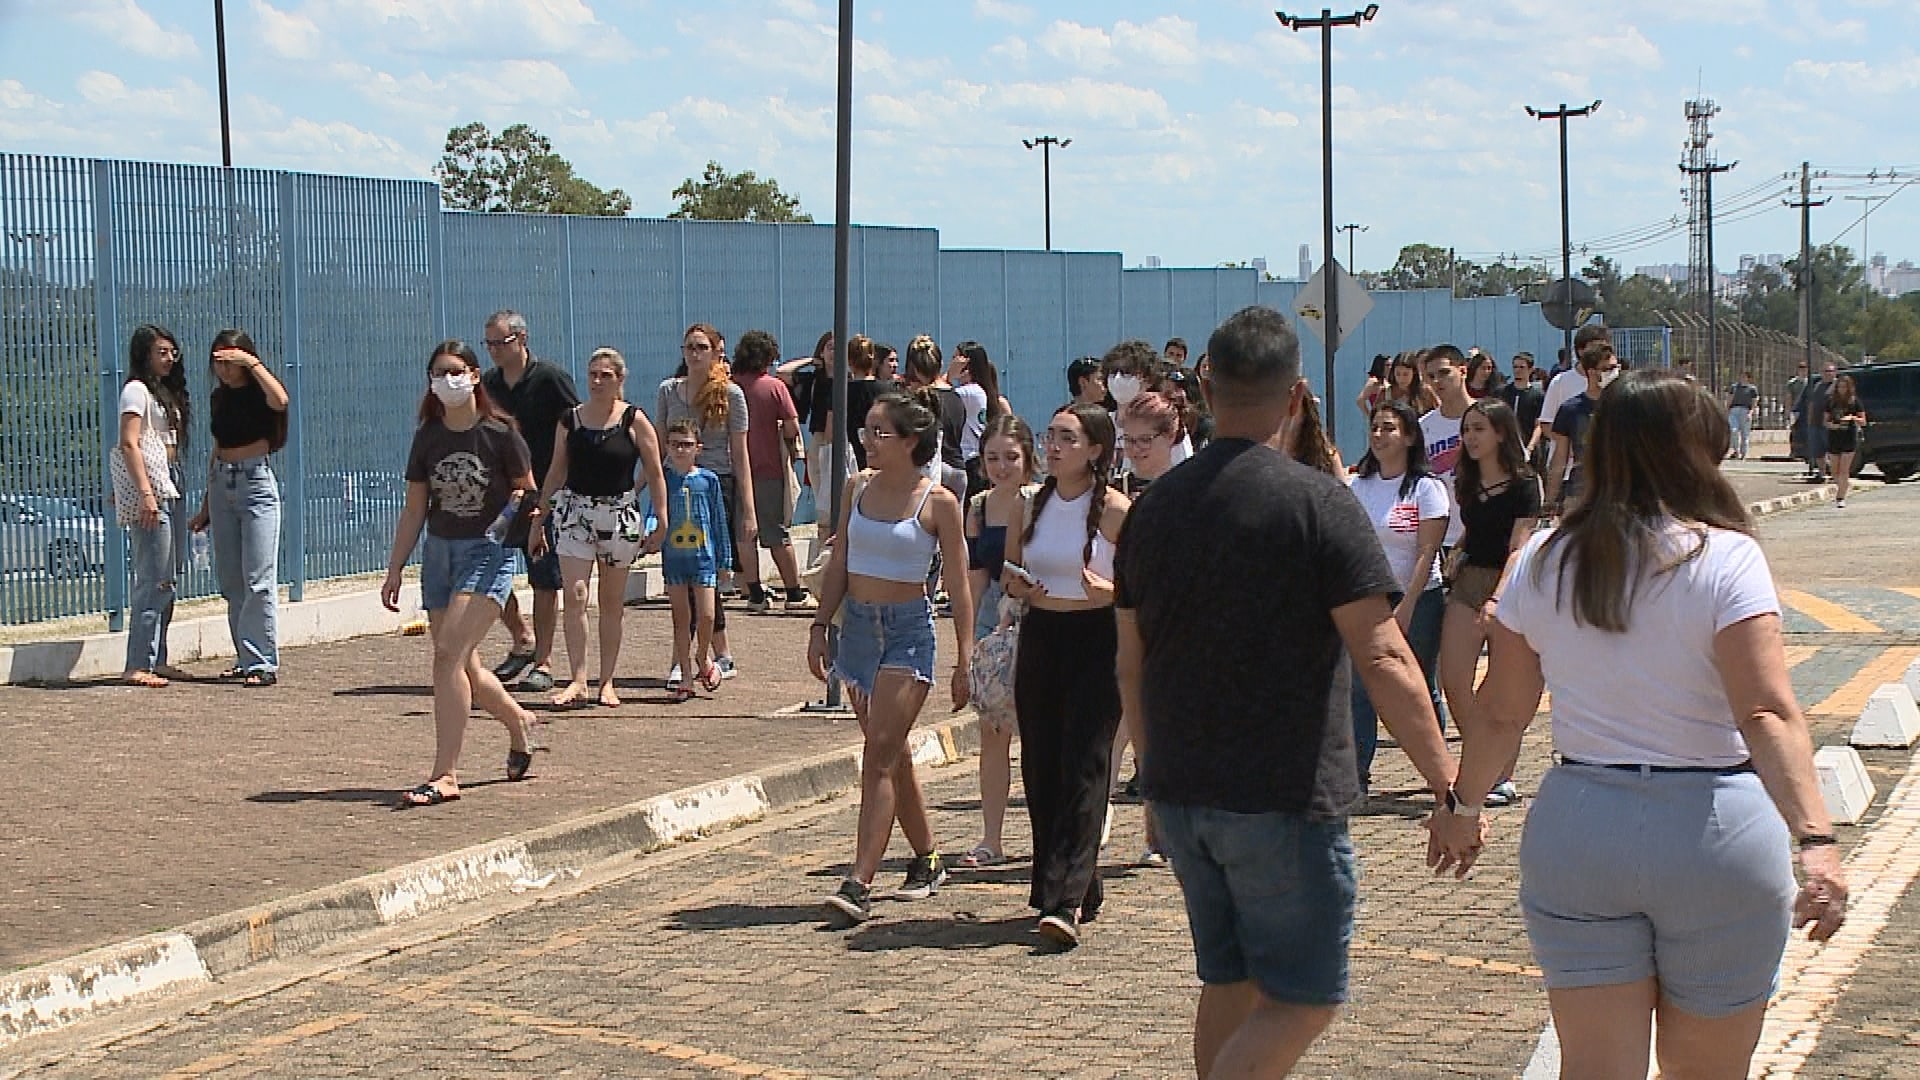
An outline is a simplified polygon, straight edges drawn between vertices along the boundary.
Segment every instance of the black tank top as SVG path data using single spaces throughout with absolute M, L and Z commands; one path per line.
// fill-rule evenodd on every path
M 577 494 L 589 496 L 617 496 L 634 490 L 639 452 L 629 432 L 638 406 L 629 404 L 616 425 L 609 428 L 593 428 L 580 424 L 579 406 L 562 415 L 567 430 L 567 488 Z

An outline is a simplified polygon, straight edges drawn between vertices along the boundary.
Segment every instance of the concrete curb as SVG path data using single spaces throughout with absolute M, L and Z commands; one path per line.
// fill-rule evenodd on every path
M 1834 500 L 1837 496 L 1837 485 L 1826 484 L 1793 494 L 1753 502 L 1748 505 L 1748 511 L 1751 516 L 1757 518 Z
M 616 857 L 655 851 L 698 836 L 727 830 L 773 813 L 857 789 L 862 749 L 857 745 L 764 770 L 681 790 L 194 923 L 164 933 L 145 936 L 0 977 L 0 1049 L 118 1008 L 217 981 L 260 964 L 300 956 L 390 925 L 512 891 L 536 889 Z M 908 746 L 917 766 L 956 764 L 979 750 L 977 719 L 970 714 L 915 731 Z

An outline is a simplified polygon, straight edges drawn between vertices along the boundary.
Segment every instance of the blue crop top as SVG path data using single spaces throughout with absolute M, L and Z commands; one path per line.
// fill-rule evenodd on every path
M 847 568 L 849 573 L 900 583 L 924 583 L 930 574 L 938 539 L 922 527 L 919 520 L 927 499 L 936 485 L 928 481 L 922 495 L 906 517 L 895 521 L 880 521 L 865 516 L 861 504 L 867 485 L 863 483 L 855 496 L 848 529 Z

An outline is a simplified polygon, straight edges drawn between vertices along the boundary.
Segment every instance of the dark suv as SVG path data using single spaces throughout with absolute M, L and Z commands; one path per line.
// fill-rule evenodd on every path
M 1868 464 L 1876 465 L 1888 481 L 1904 480 L 1920 466 L 1920 360 L 1864 364 L 1845 368 L 1842 373 L 1853 377 L 1861 403 L 1868 416 L 1868 422 L 1862 433 L 1854 466 L 1856 474 Z

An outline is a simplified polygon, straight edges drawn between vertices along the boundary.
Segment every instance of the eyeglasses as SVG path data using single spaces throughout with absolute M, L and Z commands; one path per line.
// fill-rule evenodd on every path
M 1077 433 L 1058 429 L 1048 428 L 1044 434 L 1045 441 L 1051 445 L 1058 445 L 1065 448 L 1074 448 L 1083 444 L 1083 437 Z
M 881 430 L 870 426 L 858 429 L 858 436 L 863 443 L 884 443 L 885 441 L 901 437 L 900 433 Z
M 499 339 L 489 338 L 482 339 L 488 348 L 503 348 L 511 345 L 522 339 L 522 335 L 518 332 L 513 332 Z
M 442 378 L 466 374 L 469 370 L 464 366 L 456 367 L 444 367 L 435 369 L 430 372 L 430 378 Z
M 169 345 L 159 345 L 152 350 L 155 355 L 176 358 L 180 355 L 176 347 Z

